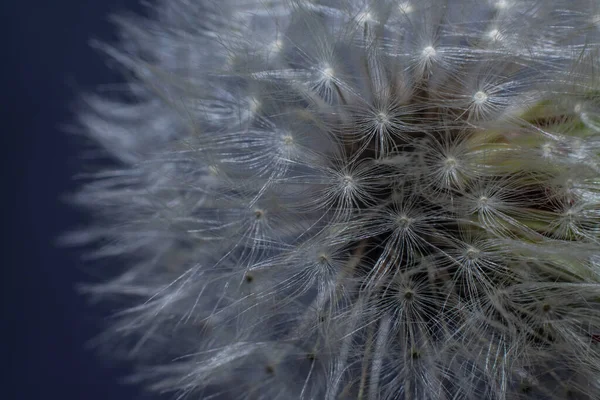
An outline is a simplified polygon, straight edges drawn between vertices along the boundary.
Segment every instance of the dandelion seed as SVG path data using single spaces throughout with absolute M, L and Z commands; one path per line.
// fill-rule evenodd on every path
M 362 12 L 357 15 L 356 20 L 358 24 L 362 24 L 375 21 L 374 20 L 373 17 L 371 13 L 367 11 L 363 12 Z
M 375 122 L 377 128 L 380 132 L 384 132 L 388 130 L 391 126 L 391 122 L 388 115 L 383 112 L 381 112 L 376 115 Z
M 493 29 L 486 33 L 488 38 L 494 41 L 498 41 L 502 40 L 502 35 L 498 29 Z
M 499 0 L 494 3 L 494 7 L 500 10 L 503 10 L 509 7 L 510 6 L 510 2 L 506 0 Z
M 437 53 L 435 49 L 431 46 L 428 46 L 424 48 L 422 52 L 422 56 L 427 59 L 429 59 L 435 57 Z
M 473 96 L 473 100 L 475 104 L 480 105 L 484 104 L 488 99 L 488 97 L 486 93 L 482 91 L 477 91 Z
M 402 14 L 408 14 L 412 12 L 413 10 L 413 6 L 408 2 L 400 2 L 399 6 L 398 4 L 398 8 Z
M 553 143 L 544 143 L 542 146 L 542 154 L 544 158 L 548 158 L 552 157 L 554 151 L 554 147 Z
M 250 97 L 247 102 L 249 106 L 249 109 L 250 113 L 255 114 L 256 114 L 259 109 L 261 105 L 260 100 L 259 100 L 254 97 Z
M 280 51 L 283 47 L 283 41 L 279 39 L 275 41 L 270 46 L 273 51 Z
M 322 75 L 325 80 L 329 80 L 333 79 L 334 75 L 334 69 L 328 66 L 325 66 L 322 70 Z

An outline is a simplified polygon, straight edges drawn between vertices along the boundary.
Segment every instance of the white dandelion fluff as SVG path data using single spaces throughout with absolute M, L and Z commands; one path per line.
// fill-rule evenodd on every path
M 124 356 L 139 366 L 135 378 L 153 390 L 196 399 L 434 399 L 600 399 L 600 74 L 599 0 L 156 0 L 148 5 L 149 16 L 116 16 L 122 41 L 114 45 L 97 44 L 127 76 L 128 83 L 119 94 L 85 95 L 78 127 L 113 164 L 94 168 L 72 201 L 89 209 L 96 219 L 89 226 L 67 236 L 71 244 L 90 243 L 95 257 L 117 259 L 123 273 L 85 287 L 92 295 L 122 299 L 123 306 L 106 335 L 116 356 Z

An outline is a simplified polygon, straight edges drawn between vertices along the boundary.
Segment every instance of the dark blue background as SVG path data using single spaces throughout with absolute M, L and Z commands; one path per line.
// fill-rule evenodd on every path
M 92 308 L 74 291 L 74 285 L 87 279 L 77 252 L 56 247 L 55 238 L 59 234 L 83 221 L 85 216 L 63 203 L 58 198 L 76 187 L 71 178 L 78 168 L 77 153 L 81 150 L 71 137 L 61 131 L 61 125 L 72 120 L 72 106 L 78 90 L 93 90 L 97 84 L 118 82 L 121 78 L 108 68 L 102 55 L 90 48 L 87 41 L 92 37 L 110 41 L 115 39 L 114 30 L 106 18 L 109 13 L 127 9 L 140 10 L 136 0 L 3 0 L 0 6 L 5 43 L 0 53 L 2 114 L 3 118 L 0 153 L 2 177 L 2 280 L 2 316 L 0 328 L 4 350 L 2 377 L 7 380 L 0 392 L 3 399 L 85 399 L 141 399 L 136 388 L 117 383 L 128 372 L 125 367 L 99 361 L 95 353 L 84 348 L 87 341 L 98 333 L 102 324 L 103 312 Z

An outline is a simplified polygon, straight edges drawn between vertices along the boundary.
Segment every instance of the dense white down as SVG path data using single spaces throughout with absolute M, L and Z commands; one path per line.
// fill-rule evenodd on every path
M 117 346 L 109 349 L 140 364 L 138 377 L 154 390 L 200 399 L 433 399 L 600 399 L 600 75 L 600 0 L 159 0 L 150 2 L 147 16 L 115 16 L 122 39 L 117 45 L 97 44 L 129 80 L 117 95 L 86 94 L 80 115 L 81 131 L 115 164 L 96 168 L 73 199 L 96 215 L 94 223 L 69 237 L 72 242 L 93 242 L 96 257 L 116 257 L 124 272 L 87 288 L 94 295 L 123 297 L 124 306 L 107 334 Z

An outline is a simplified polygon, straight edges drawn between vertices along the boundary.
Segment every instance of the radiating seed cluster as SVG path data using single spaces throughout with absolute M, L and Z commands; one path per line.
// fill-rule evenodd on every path
M 115 164 L 95 171 L 74 199 L 97 215 L 94 225 L 72 235 L 71 241 L 95 243 L 95 256 L 115 258 L 127 267 L 119 276 L 89 287 L 93 294 L 122 298 L 126 307 L 116 317 L 108 335 L 119 345 L 110 349 L 140 364 L 137 377 L 152 389 L 195 399 L 395 399 L 399 400 L 522 399 L 600 399 L 600 28 L 600 0 L 157 0 L 148 9 L 150 16 L 116 17 L 123 40 L 116 46 L 99 45 L 127 73 L 129 84 L 116 94 L 89 95 L 80 117 L 82 129 Z

